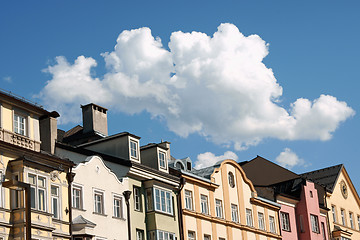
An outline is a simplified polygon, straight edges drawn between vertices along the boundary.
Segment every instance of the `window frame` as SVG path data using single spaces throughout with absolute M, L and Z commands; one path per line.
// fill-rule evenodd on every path
M 336 206 L 334 205 L 331 206 L 333 221 L 335 223 L 337 223 L 337 219 Z
M 187 239 L 190 240 L 196 240 L 196 235 L 195 231 L 191 231 L 189 230 L 187 235 Z M 192 234 L 194 235 L 190 237 L 190 234 Z
M 355 229 L 354 226 L 354 221 L 353 216 L 354 216 L 353 212 L 349 212 L 349 216 L 350 226 L 351 229 Z
M 269 216 L 269 228 L 271 229 L 269 229 L 271 233 L 276 233 L 276 229 L 275 218 L 274 216 Z
M 161 150 L 158 150 L 158 155 L 159 167 L 160 169 L 167 170 L 166 158 L 167 156 L 166 157 L 166 152 Z M 162 161 L 164 165 L 163 167 L 162 165 Z M 163 158 L 161 157 L 159 156 L 163 156 Z
M 138 149 L 139 151 L 138 144 L 139 146 L 138 142 L 130 138 L 129 142 L 130 152 L 130 158 L 133 159 L 138 160 L 139 158 L 139 153 Z M 132 147 L 135 146 L 135 149 Z M 135 155 L 135 156 L 133 155 L 134 153 Z
M 2 169 L 0 169 L 0 208 L 3 208 L 5 205 L 4 189 L 2 186 L 2 183 L 5 179 L 4 170 Z M 1 161 L 2 159 L 2 155 L 0 155 Z
M 346 222 L 345 209 L 341 209 L 341 215 L 342 225 L 345 226 L 346 226 Z
M 34 173 L 32 172 L 28 172 L 27 174 L 27 178 L 28 182 L 30 185 L 30 195 L 31 201 L 34 205 L 34 208 L 32 205 L 31 208 L 40 211 L 47 212 L 48 210 L 48 205 L 47 201 L 48 197 L 48 177 L 43 175 Z M 30 175 L 35 177 L 35 183 L 30 182 Z M 44 181 L 44 186 L 40 186 L 39 183 L 39 179 L 43 179 Z M 41 200 L 40 196 L 40 192 L 43 192 L 43 199 Z M 42 208 L 40 207 L 43 206 Z
M 233 188 L 235 187 L 235 179 L 234 175 L 230 170 L 228 173 L 228 182 L 230 187 Z
M 246 225 L 252 227 L 253 227 L 253 223 L 252 210 L 247 208 L 246 209 Z
M 223 211 L 222 200 L 218 199 L 215 199 L 215 209 L 216 217 L 219 218 L 223 218 Z
M 161 212 L 167 214 L 174 215 L 173 202 L 172 192 L 168 190 L 153 186 L 154 203 L 154 207 L 155 211 Z M 159 195 L 157 195 L 157 190 L 159 193 Z M 164 212 L 163 207 L 164 205 L 165 210 Z M 163 195 L 161 194 L 164 193 Z
M 184 193 L 185 201 L 185 208 L 189 210 L 193 210 L 193 202 L 192 191 L 188 190 L 185 189 Z
M 119 195 L 115 195 L 114 193 L 113 198 L 113 217 L 115 218 L 124 219 L 124 216 L 123 197 Z M 119 202 L 119 205 L 116 205 L 116 202 Z
M 200 201 L 201 213 L 204 214 L 209 215 L 208 199 L 208 196 L 206 195 L 201 194 L 200 197 Z
M 289 213 L 285 212 L 280 212 L 281 228 L 282 230 L 287 232 L 291 232 L 290 216 Z
M 84 209 L 83 202 L 83 187 L 79 185 L 73 184 L 72 187 L 72 208 L 82 210 Z M 80 193 L 79 196 L 75 195 L 74 193 L 75 191 Z M 77 206 L 76 201 L 76 199 L 79 199 L 79 206 Z
M 60 190 L 61 188 L 57 185 L 51 184 L 50 188 L 51 202 L 51 211 L 53 215 L 53 218 L 57 219 L 61 219 L 61 200 L 60 195 L 61 197 Z M 55 216 L 54 205 L 54 200 L 56 200 L 57 210 L 57 216 Z M 57 191 L 57 195 L 54 195 L 52 190 L 54 187 Z
M 232 222 L 239 223 L 238 207 L 236 204 L 231 204 L 231 218 Z
M 258 212 L 258 225 L 260 230 L 265 230 L 265 224 L 264 213 L 260 212 Z
M 133 194 L 134 206 L 134 210 L 140 212 L 142 212 L 142 202 L 141 191 L 141 187 L 134 186 L 133 189 Z
M 28 114 L 23 113 L 16 110 L 14 110 L 13 113 L 13 132 L 20 135 L 24 136 L 28 136 Z M 16 118 L 22 119 L 24 120 L 23 125 L 23 126 L 25 128 L 21 129 L 20 124 L 23 124 Z M 20 131 L 23 130 L 23 133 Z M 16 123 L 17 121 L 17 125 Z
M 105 195 L 104 191 L 97 189 L 93 189 L 93 198 L 94 204 L 93 213 L 101 215 L 105 215 Z M 100 196 L 100 202 L 99 200 L 100 206 L 100 208 L 98 208 L 97 204 L 98 199 L 96 199 L 96 196 Z
M 310 215 L 311 228 L 312 232 L 317 233 L 319 234 L 320 232 L 319 220 L 318 216 L 311 214 Z

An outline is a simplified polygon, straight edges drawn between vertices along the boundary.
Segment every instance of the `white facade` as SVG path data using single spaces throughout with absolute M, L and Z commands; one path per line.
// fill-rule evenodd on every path
M 91 156 L 86 159 L 84 163 L 81 163 L 72 171 L 76 174 L 72 185 L 73 229 L 74 239 L 87 237 L 91 236 L 95 239 L 112 239 L 110 240 L 127 239 L 128 234 L 127 213 L 125 199 L 123 192 L 128 190 L 128 178 L 119 179 L 110 169 L 106 167 L 101 157 L 97 156 Z

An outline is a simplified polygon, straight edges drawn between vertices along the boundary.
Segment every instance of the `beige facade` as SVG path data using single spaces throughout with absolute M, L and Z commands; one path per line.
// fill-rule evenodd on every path
M 343 240 L 350 239 L 355 240 L 360 239 L 360 200 L 358 195 L 351 181 L 347 172 L 343 166 L 342 168 L 336 182 L 332 193 L 327 192 L 327 206 L 330 210 L 328 214 L 329 214 L 329 223 L 330 227 L 331 239 L 338 240 Z
M 0 172 L 2 184 L 0 191 L 0 237 L 7 239 L 24 239 L 30 233 L 32 238 L 39 239 L 70 239 L 71 232 L 69 210 L 70 209 L 68 192 L 69 186 L 68 179 L 71 173 L 72 162 L 51 155 L 51 148 L 48 153 L 39 152 L 42 147 L 40 133 L 40 121 L 56 121 L 57 113 L 50 113 L 40 107 L 11 95 L 6 93 L 0 92 Z M 27 194 L 30 196 L 30 204 L 26 204 L 25 198 Z M 25 230 L 29 227 L 31 227 L 31 232 Z M 32 213 L 26 216 L 28 210 Z M 30 223 L 29 218 L 31 219 L 31 226 L 27 225 Z
M 234 160 L 226 160 L 211 168 L 204 171 L 191 171 L 191 174 L 185 171 L 181 171 L 181 175 L 186 181 L 181 193 L 183 231 L 184 239 L 192 240 L 195 239 L 216 240 L 221 239 L 231 240 L 235 239 L 254 240 L 264 240 L 281 239 L 279 228 L 278 217 L 279 205 L 273 202 L 258 197 L 254 187 L 241 168 Z M 208 179 L 204 174 L 207 170 L 209 172 Z

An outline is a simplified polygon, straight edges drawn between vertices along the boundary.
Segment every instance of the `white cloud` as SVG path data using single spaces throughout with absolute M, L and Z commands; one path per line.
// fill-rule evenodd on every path
M 306 165 L 304 160 L 298 157 L 296 153 L 294 153 L 291 149 L 287 148 L 286 148 L 278 155 L 280 156 L 276 157 L 276 162 L 282 166 L 289 169 L 293 168 L 295 166 L 304 166 Z
M 4 77 L 3 78 L 3 79 L 5 82 L 12 83 L 12 79 L 11 76 L 6 76 Z
M 62 122 L 77 121 L 81 120 L 79 105 L 94 102 L 108 108 L 132 114 L 147 111 L 154 116 L 165 120 L 169 129 L 184 138 L 193 133 L 197 133 L 218 144 L 233 145 L 236 150 L 241 150 L 257 144 L 264 138 L 273 138 L 287 140 L 309 139 L 316 140 L 328 140 L 341 123 L 355 114 L 354 110 L 333 96 L 323 95 L 313 101 L 301 98 L 292 103 L 289 111 L 279 105 L 283 90 L 275 78 L 272 69 L 266 67 L 262 61 L 268 55 L 268 44 L 257 35 L 244 36 L 233 24 L 221 24 L 212 37 L 200 32 L 183 33 L 179 31 L 171 34 L 168 50 L 164 48 L 159 38 L 153 38 L 150 28 L 143 28 L 122 32 L 113 51 L 102 54 L 107 68 L 106 74 L 98 77 L 91 75 L 91 71 L 98 63 L 91 57 L 79 56 L 72 65 L 63 57 L 56 57 L 56 64 L 45 69 L 52 77 L 40 94 L 44 104 L 50 109 L 57 109 L 60 113 Z
M 223 154 L 224 155 L 218 156 L 214 156 L 216 155 L 210 152 L 206 152 L 198 155 L 196 163 L 194 167 L 195 169 L 199 169 L 215 165 L 215 163 L 216 163 L 223 160 L 230 159 L 237 161 L 238 160 L 238 156 L 233 152 L 232 151 L 228 151 Z

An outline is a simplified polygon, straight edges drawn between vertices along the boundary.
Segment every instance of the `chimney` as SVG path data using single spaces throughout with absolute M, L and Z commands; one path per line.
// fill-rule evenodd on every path
M 45 115 L 39 118 L 40 122 L 39 120 L 40 126 L 40 138 L 41 142 L 40 149 L 49 153 L 54 154 L 55 152 L 55 145 L 57 138 L 57 117 L 60 116 L 55 110 L 48 115 Z
M 108 135 L 107 120 L 107 109 L 98 105 L 91 103 L 83 106 L 81 104 L 83 120 L 83 133 L 93 132 L 94 131 L 106 136 Z

